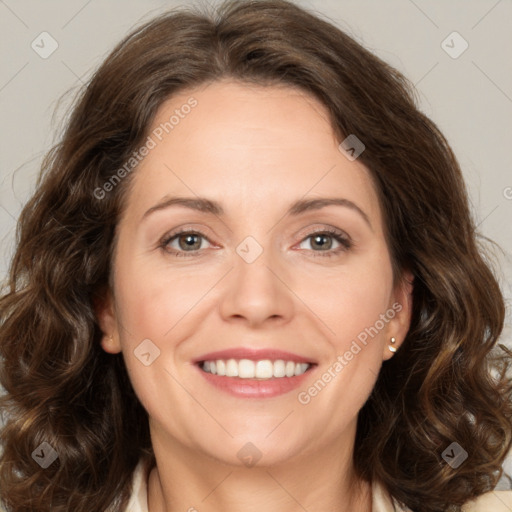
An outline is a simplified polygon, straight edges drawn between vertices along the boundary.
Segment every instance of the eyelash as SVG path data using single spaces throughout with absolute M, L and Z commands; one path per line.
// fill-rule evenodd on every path
M 313 256 L 327 257 L 329 258 L 347 251 L 352 248 L 354 244 L 350 238 L 342 232 L 332 228 L 325 228 L 320 230 L 314 231 L 302 239 L 300 243 L 316 235 L 320 235 L 321 234 L 330 236 L 340 243 L 340 247 L 336 249 L 332 249 L 327 251 L 312 251 Z M 165 252 L 175 257 L 195 257 L 201 255 L 201 250 L 195 251 L 169 251 L 167 248 L 168 244 L 176 238 L 184 234 L 198 235 L 211 243 L 206 235 L 205 235 L 199 231 L 184 229 L 163 237 L 158 246 Z

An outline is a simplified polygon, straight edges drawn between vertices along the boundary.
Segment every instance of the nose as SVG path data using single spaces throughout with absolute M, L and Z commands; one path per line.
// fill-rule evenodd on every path
M 224 281 L 224 292 L 222 296 L 220 307 L 221 315 L 225 321 L 245 323 L 249 327 L 260 327 L 269 322 L 287 323 L 292 316 L 294 305 L 293 299 L 294 295 L 288 284 L 289 280 L 289 274 L 283 266 L 276 263 L 275 258 L 271 258 L 269 252 L 265 251 L 254 261 L 249 263 L 235 253 L 234 267 Z

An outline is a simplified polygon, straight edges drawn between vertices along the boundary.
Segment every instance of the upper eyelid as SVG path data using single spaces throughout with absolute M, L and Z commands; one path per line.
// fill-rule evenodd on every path
M 335 231 L 351 239 L 351 237 L 346 230 L 337 227 L 319 223 L 318 223 L 312 227 L 302 228 L 298 231 L 301 235 L 307 236 L 308 234 L 326 231 Z M 197 228 L 186 225 L 168 231 L 162 238 L 164 238 L 179 235 L 177 234 L 187 233 L 191 232 L 200 234 L 206 238 L 209 238 L 210 235 L 207 235 L 201 228 Z
M 163 241 L 172 239 L 180 235 L 185 234 L 197 234 L 209 241 L 207 242 L 214 243 L 210 240 L 210 236 L 205 233 L 200 229 L 194 228 L 182 227 L 184 228 L 177 228 L 177 231 L 172 230 L 162 236 L 161 239 Z
M 351 240 L 351 236 L 344 230 L 340 228 L 333 226 L 323 225 L 321 226 L 315 226 L 301 229 L 299 232 L 301 237 L 306 237 L 317 233 L 321 233 L 326 232 L 330 234 L 334 233 L 343 236 Z

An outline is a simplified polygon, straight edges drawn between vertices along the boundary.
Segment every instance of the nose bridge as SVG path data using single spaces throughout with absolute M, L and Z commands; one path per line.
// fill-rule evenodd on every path
M 287 318 L 292 313 L 292 294 L 285 284 L 286 278 L 278 256 L 273 249 L 270 236 L 265 238 L 265 246 L 252 236 L 248 236 L 236 246 L 233 262 L 234 267 L 229 277 L 227 290 L 222 299 L 221 312 L 225 319 L 233 317 L 244 317 L 250 324 L 258 324 L 269 318 Z

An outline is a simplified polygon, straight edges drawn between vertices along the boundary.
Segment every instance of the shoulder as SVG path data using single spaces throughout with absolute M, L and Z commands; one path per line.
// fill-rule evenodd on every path
M 133 473 L 132 484 L 132 493 L 124 512 L 148 512 L 147 485 L 150 467 L 147 460 L 141 459 L 137 465 Z
M 147 481 L 150 468 L 147 460 L 141 459 L 134 470 L 132 478 L 132 493 L 128 503 L 123 512 L 148 512 L 147 499 Z M 1 500 L 0 502 L 0 512 L 5 512 Z
M 502 491 L 492 491 L 482 495 L 475 499 L 466 503 L 462 508 L 463 512 L 486 512 L 490 511 L 495 512 L 508 512 L 512 511 L 512 490 Z
M 492 491 L 482 495 L 475 499 L 467 502 L 462 507 L 462 512 L 512 512 L 512 489 L 505 491 Z M 375 482 L 372 484 L 373 502 L 373 512 L 414 512 L 407 508 L 403 508 L 395 499 L 390 496 L 382 484 Z
M 508 491 L 492 491 L 466 503 L 462 507 L 463 512 L 512 512 L 512 490 Z M 124 512 L 147 512 L 147 483 L 149 472 L 149 468 L 147 461 L 141 460 L 136 467 L 133 474 L 132 487 L 132 494 Z M 372 484 L 373 502 L 373 506 L 372 510 L 375 512 L 413 512 L 408 509 L 400 507 L 396 500 L 390 497 L 383 486 L 376 482 Z

